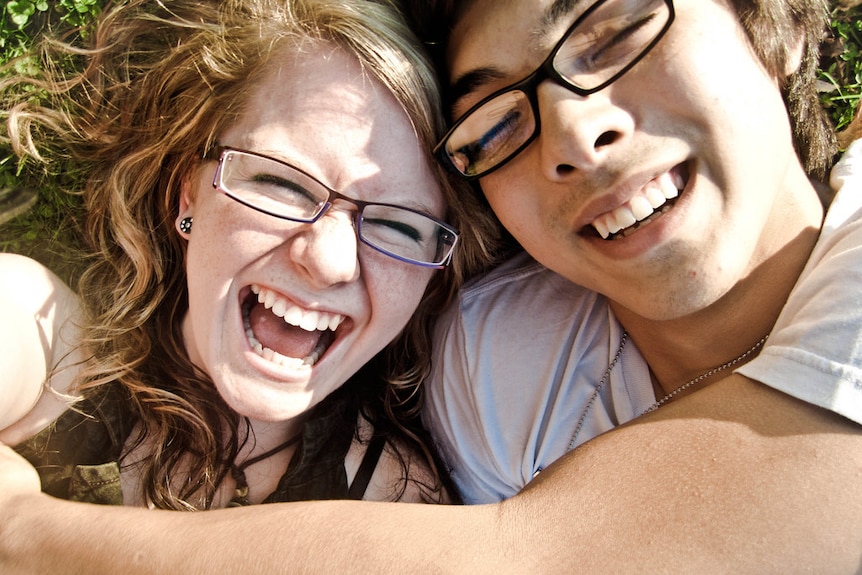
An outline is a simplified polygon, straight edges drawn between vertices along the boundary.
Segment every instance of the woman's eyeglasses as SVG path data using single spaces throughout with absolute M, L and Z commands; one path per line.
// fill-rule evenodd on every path
M 355 228 L 360 241 L 380 252 L 400 261 L 427 267 L 442 268 L 449 264 L 459 233 L 446 223 L 422 212 L 397 205 L 361 201 L 347 197 L 328 187 L 300 169 L 282 161 L 252 152 L 220 146 L 213 151 L 218 154 L 218 166 L 214 177 L 213 186 L 241 204 L 274 217 L 291 221 L 312 224 L 325 214 L 336 199 L 356 205 Z

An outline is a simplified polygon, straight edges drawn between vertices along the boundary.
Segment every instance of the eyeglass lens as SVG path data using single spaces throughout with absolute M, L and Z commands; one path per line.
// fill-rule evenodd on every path
M 535 87 L 544 69 L 551 68 L 550 78 L 584 96 L 602 89 L 620 77 L 648 52 L 668 28 L 672 18 L 671 0 L 601 0 L 591 6 L 579 17 L 553 50 L 544 64 L 528 78 L 493 94 L 476 105 L 460 119 L 438 147 L 438 153 L 462 175 L 473 178 L 483 175 L 514 157 L 538 132 L 535 104 Z
M 359 209 L 357 232 L 361 241 L 381 252 L 400 260 L 421 265 L 440 267 L 447 263 L 457 240 L 456 231 L 426 214 L 400 206 L 351 200 L 329 189 L 313 177 L 290 165 L 268 157 L 240 150 L 226 149 L 221 156 L 215 186 L 230 197 L 249 207 L 275 217 L 305 223 L 313 223 L 329 208 L 333 194 L 354 203 Z

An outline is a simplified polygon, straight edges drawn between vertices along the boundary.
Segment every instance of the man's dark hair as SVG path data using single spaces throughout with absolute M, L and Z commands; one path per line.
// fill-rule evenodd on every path
M 802 58 L 799 68 L 784 80 L 781 89 L 790 120 L 796 152 L 807 174 L 820 180 L 824 180 L 834 160 L 837 149 L 835 132 L 821 104 L 816 88 L 817 71 L 820 57 L 820 46 L 828 27 L 828 7 L 825 0 L 713 0 L 727 2 L 737 13 L 753 48 L 767 70 L 777 78 L 782 78 L 788 61 L 792 57 L 798 41 L 802 41 Z M 418 33 L 435 53 L 438 69 L 444 73 L 442 53 L 449 32 L 470 0 L 404 0 Z

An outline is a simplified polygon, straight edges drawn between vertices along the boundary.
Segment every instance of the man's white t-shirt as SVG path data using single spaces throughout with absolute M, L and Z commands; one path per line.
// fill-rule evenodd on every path
M 435 334 L 433 369 L 426 383 L 427 399 L 423 417 L 466 504 L 496 502 L 518 493 L 539 471 L 576 446 L 640 415 L 656 401 L 647 366 L 633 342 L 622 340 L 622 329 L 602 296 L 576 285 L 521 254 L 463 288 L 456 301 L 438 322 Z M 838 190 L 810 259 L 760 355 L 736 371 L 796 397 L 862 423 L 862 141 L 855 142 L 832 172 L 832 186 Z

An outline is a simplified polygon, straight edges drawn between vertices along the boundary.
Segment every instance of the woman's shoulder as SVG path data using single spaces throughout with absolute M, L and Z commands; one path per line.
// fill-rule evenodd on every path
M 10 253 L 0 253 L 0 297 L 4 306 L 11 299 L 16 303 L 18 308 L 37 309 L 42 309 L 44 304 L 48 300 L 77 307 L 77 298 L 69 287 L 47 267 L 39 262 L 26 256 Z
M 395 434 L 390 434 L 386 438 L 362 499 L 372 501 L 393 501 L 423 503 L 449 503 L 452 499 L 429 459 L 430 455 L 425 453 L 416 442 Z M 357 423 L 357 438 L 353 442 L 345 459 L 345 465 L 348 477 L 348 483 L 352 485 L 358 478 L 360 467 L 374 445 L 375 427 L 360 414 Z
M 0 312 L 4 319 L 0 327 L 0 373 L 4 373 L 0 387 L 0 441 L 14 444 L 37 432 L 66 409 L 69 403 L 64 397 L 72 385 L 77 357 L 79 305 L 77 297 L 60 279 L 43 265 L 29 258 L 13 254 L 0 254 Z M 46 381 L 57 393 L 44 393 Z
M 76 294 L 56 275 L 44 265 L 28 257 L 15 254 L 0 253 L 0 308 L 4 316 L 4 323 L 8 325 L 13 321 L 25 324 L 15 326 L 24 329 L 27 334 L 35 331 L 48 354 L 47 361 L 51 363 L 51 351 L 56 359 L 66 354 L 70 345 L 78 343 L 76 327 L 81 314 L 80 302 Z
M 0 271 L 4 276 L 7 274 L 20 274 L 25 281 L 36 280 L 40 278 L 46 279 L 51 273 L 46 266 L 29 257 L 13 253 L 0 253 Z M 4 282 L 4 288 L 8 287 L 8 282 Z

